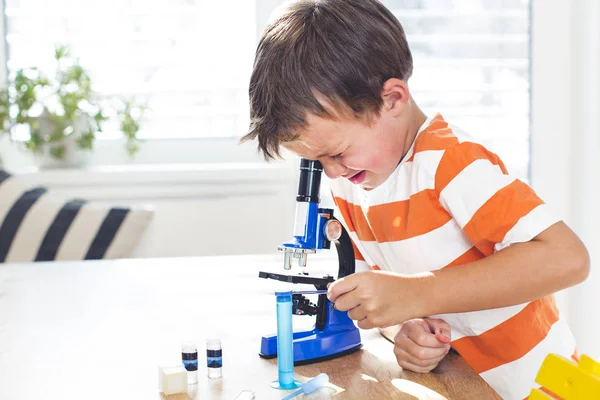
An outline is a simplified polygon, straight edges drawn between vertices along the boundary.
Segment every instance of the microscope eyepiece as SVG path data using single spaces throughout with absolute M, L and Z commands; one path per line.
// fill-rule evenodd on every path
M 313 160 L 309 160 L 302 158 L 300 164 L 300 175 L 297 199 L 296 197 L 297 202 L 308 202 L 319 203 L 320 201 L 319 195 L 320 191 L 321 174 L 323 170 L 323 166 L 319 161 Z
M 302 158 L 300 162 L 300 169 L 323 171 L 323 167 L 321 163 L 319 161 L 315 160 L 310 160 Z

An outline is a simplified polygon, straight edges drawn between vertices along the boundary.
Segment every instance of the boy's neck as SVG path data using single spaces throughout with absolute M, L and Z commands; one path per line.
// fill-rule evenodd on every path
M 405 150 L 399 161 L 400 163 L 404 158 L 410 149 L 412 144 L 416 137 L 419 130 L 426 121 L 427 117 L 425 113 L 420 109 L 416 103 L 411 99 L 409 104 L 410 110 L 409 127 L 407 131 L 408 133 L 405 139 Z

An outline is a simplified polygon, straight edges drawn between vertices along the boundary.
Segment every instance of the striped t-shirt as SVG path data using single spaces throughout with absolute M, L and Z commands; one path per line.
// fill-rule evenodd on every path
M 363 261 L 371 268 L 408 274 L 447 268 L 478 260 L 515 243 L 528 241 L 558 221 L 543 202 L 528 185 L 509 175 L 501 160 L 493 153 L 473 141 L 463 132 L 447 123 L 439 114 L 424 123 L 407 154 L 385 183 L 367 192 L 345 179 L 330 180 L 330 185 L 339 214 L 356 247 L 357 269 Z M 553 295 L 529 303 L 497 309 L 435 316 L 446 321 L 452 328 L 452 347 L 461 354 L 465 361 L 505 399 L 524 399 L 535 386 L 535 377 L 546 355 L 552 353 L 570 357 L 575 353 L 575 341 L 564 320 L 560 318 Z

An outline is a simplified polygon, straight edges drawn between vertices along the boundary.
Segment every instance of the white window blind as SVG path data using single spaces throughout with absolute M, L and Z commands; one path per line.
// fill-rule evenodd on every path
M 81 65 L 90 71 L 94 89 L 102 95 L 135 97 L 149 105 L 148 119 L 143 126 L 139 136 L 148 139 L 163 138 L 218 137 L 239 136 L 248 130 L 248 85 L 256 43 L 256 0 L 227 1 L 185 0 L 5 0 L 8 66 L 9 72 L 21 67 L 37 66 L 45 70 L 54 66 L 53 54 L 55 42 L 70 45 L 73 55 L 79 57 Z M 105 136 L 118 137 L 115 126 L 107 126 Z
M 511 173 L 527 181 L 529 166 L 529 114 L 530 86 L 529 71 L 530 7 L 529 0 L 383 0 L 384 4 L 397 16 L 404 28 L 414 57 L 414 74 L 408 83 L 415 100 L 428 115 L 439 111 L 451 124 L 459 126 L 500 156 Z

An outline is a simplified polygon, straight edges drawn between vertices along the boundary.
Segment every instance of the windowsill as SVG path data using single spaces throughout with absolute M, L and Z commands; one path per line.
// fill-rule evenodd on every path
M 123 167 L 126 171 L 130 171 L 129 167 L 134 167 L 132 171 L 147 170 L 152 165 L 157 165 L 159 170 L 171 165 L 182 164 L 184 169 L 194 165 L 231 164 L 249 163 L 266 164 L 257 151 L 256 144 L 248 142 L 240 144 L 238 138 L 206 138 L 202 139 L 151 140 L 142 143 L 139 152 L 132 158 L 127 155 L 124 149 L 124 143 L 120 140 L 97 140 L 94 144 L 94 150 L 87 155 L 88 170 L 98 167 L 106 168 Z M 11 172 L 36 170 L 33 155 L 21 146 L 0 136 L 0 156 L 6 168 Z
M 205 183 L 217 184 L 221 183 L 234 184 L 264 183 L 285 182 L 293 178 L 294 172 L 291 163 L 282 163 L 272 164 L 261 162 L 249 162 L 245 163 L 207 163 L 185 164 L 144 164 L 93 166 L 82 168 L 48 169 L 40 169 L 33 167 L 26 167 L 10 171 L 22 181 L 55 187 L 90 186 L 101 186 L 105 185 L 116 186 L 142 184 L 166 185 Z

